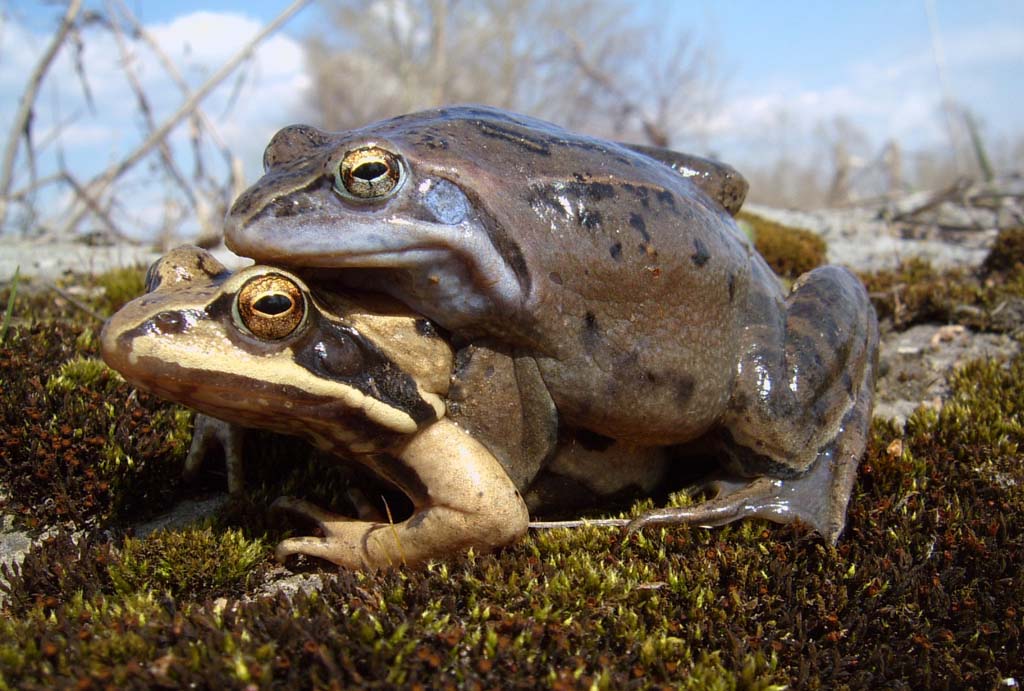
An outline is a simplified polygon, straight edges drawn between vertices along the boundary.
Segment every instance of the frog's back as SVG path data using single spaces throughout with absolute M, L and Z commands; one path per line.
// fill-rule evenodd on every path
M 450 178 L 469 196 L 493 245 L 516 274 L 523 298 L 518 304 L 500 304 L 487 318 L 486 331 L 535 348 L 542 372 L 565 419 L 619 438 L 628 438 L 643 430 L 643 442 L 689 439 L 713 423 L 729 396 L 737 356 L 735 350 L 750 273 L 751 252 L 728 212 L 689 180 L 657 160 L 617 144 L 571 133 L 544 122 L 491 109 L 468 107 L 438 111 L 434 117 L 398 118 L 377 130 L 403 149 L 412 167 Z

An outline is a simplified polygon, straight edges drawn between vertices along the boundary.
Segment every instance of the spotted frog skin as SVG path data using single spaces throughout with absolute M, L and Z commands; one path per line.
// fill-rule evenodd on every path
M 827 265 L 802 276 L 786 296 L 775 276 L 737 228 L 732 217 L 742 203 L 747 183 L 730 167 L 661 149 L 623 145 L 572 133 L 545 122 L 490 108 L 463 106 L 412 114 L 338 134 L 296 125 L 278 132 L 265 150 L 265 176 L 237 199 L 228 215 L 224 237 L 231 249 L 260 261 L 301 269 L 306 276 L 390 294 L 451 332 L 456 340 L 531 362 L 563 425 L 637 447 L 662 447 L 700 440 L 716 449 L 730 475 L 746 480 L 726 485 L 713 510 L 664 510 L 643 521 L 722 523 L 746 515 L 805 520 L 834 542 L 844 526 L 846 507 L 870 420 L 877 355 L 877 321 L 862 284 L 845 269 Z

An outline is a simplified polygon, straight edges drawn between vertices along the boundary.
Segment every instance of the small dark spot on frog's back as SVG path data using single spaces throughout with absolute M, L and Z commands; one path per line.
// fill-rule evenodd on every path
M 702 267 L 707 263 L 710 258 L 710 254 L 704 242 L 699 238 L 694 238 L 693 242 L 695 251 L 691 255 L 691 259 L 697 267 Z
M 671 191 L 662 188 L 657 191 L 657 198 L 664 208 L 665 207 L 675 214 L 679 214 L 679 209 L 677 206 L 675 196 Z
M 628 223 L 640 236 L 642 240 L 639 246 L 642 252 L 646 252 L 648 246 L 650 241 L 650 234 L 647 232 L 646 223 L 643 216 L 636 212 L 630 212 Z
M 601 337 L 600 330 L 596 316 L 593 312 L 587 311 L 584 316 L 581 334 L 581 340 L 584 347 L 588 352 L 593 352 L 599 345 Z
M 601 226 L 602 219 L 601 212 L 590 209 L 584 209 L 579 215 L 579 221 L 580 225 L 589 230 L 594 230 Z
M 622 247 L 622 242 L 616 242 L 611 245 L 609 249 L 610 255 L 613 259 L 617 261 L 621 261 Z
M 603 182 L 576 182 L 569 185 L 570 190 L 580 198 L 587 202 L 597 202 L 609 199 L 613 199 L 616 195 L 615 187 L 612 184 Z
M 650 204 L 649 199 L 649 189 L 644 186 L 627 183 L 623 183 L 621 186 L 623 190 L 630 194 L 639 201 L 644 208 L 649 208 Z
M 440 133 L 428 128 L 420 132 L 414 142 L 414 144 L 431 150 L 447 150 L 449 147 L 449 141 Z
M 549 273 L 549 278 L 551 282 L 559 286 L 563 285 L 563 279 L 560 273 L 553 271 Z
M 693 377 L 685 374 L 677 375 L 674 379 L 674 391 L 676 404 L 680 407 L 684 407 L 688 405 L 693 396 L 695 385 L 695 381 Z

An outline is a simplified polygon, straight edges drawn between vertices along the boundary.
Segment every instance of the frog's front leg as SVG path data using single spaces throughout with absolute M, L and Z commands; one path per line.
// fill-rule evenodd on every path
M 196 476 L 210 448 L 218 444 L 223 449 L 226 465 L 228 490 L 231 495 L 237 496 L 242 494 L 244 490 L 243 443 L 245 429 L 239 425 L 221 420 L 202 413 L 198 413 L 194 416 L 192 441 L 185 462 L 183 476 L 188 481 Z
M 527 508 L 516 487 L 495 458 L 486 448 L 449 420 L 443 419 L 420 431 L 392 457 L 375 457 L 367 464 L 408 494 L 414 505 L 413 516 L 397 524 L 352 520 L 327 512 L 300 500 L 282 498 L 274 505 L 296 512 L 316 522 L 326 536 L 289 538 L 278 544 L 276 555 L 279 560 L 298 553 L 319 557 L 349 568 L 379 568 L 395 565 L 414 564 L 471 548 L 483 553 L 508 543 L 525 533 L 528 523 Z
M 846 509 L 859 462 L 866 445 L 871 416 L 878 348 L 878 322 L 863 285 L 846 269 L 826 265 L 800 277 L 781 310 L 765 292 L 751 294 L 735 392 L 719 433 L 719 446 L 727 460 L 725 465 L 734 481 L 721 484 L 718 496 L 693 507 L 659 509 L 640 517 L 630 525 L 631 531 L 648 524 L 675 523 L 719 525 L 751 515 L 783 523 L 803 519 L 834 544 L 845 525 Z

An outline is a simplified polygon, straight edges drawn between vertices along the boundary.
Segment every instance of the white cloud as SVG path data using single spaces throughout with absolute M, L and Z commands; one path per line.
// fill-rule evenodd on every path
M 36 104 L 32 130 L 36 141 L 42 141 L 56 128 L 61 129 L 60 148 L 79 180 L 87 180 L 112 162 L 132 151 L 147 134 L 133 93 L 122 66 L 122 53 L 111 32 L 92 27 L 84 32 L 82 60 L 95 107 L 91 111 L 86 103 L 69 44 L 63 47 L 46 78 Z M 250 179 L 259 174 L 262 149 L 278 127 L 301 118 L 309 83 L 305 71 L 302 44 L 280 32 L 265 40 L 242 66 L 203 101 L 203 108 L 234 153 L 244 161 Z M 232 13 L 197 12 L 145 27 L 194 91 L 262 28 L 258 20 Z M 26 80 L 51 37 L 38 34 L 11 20 L 0 25 L 0 131 L 7 133 Z M 186 97 L 144 42 L 124 36 L 126 50 L 159 125 L 179 108 Z M 146 183 L 151 173 L 143 162 L 122 181 L 125 188 L 155 188 L 147 193 L 133 192 L 141 207 L 150 205 L 164 191 Z M 192 165 L 186 122 L 169 137 L 182 170 L 191 171 Z M 55 150 L 52 146 L 40 155 L 40 177 L 56 169 Z M 207 163 L 215 165 L 222 160 L 217 153 L 208 154 Z
M 925 45 L 894 60 L 873 56 L 849 65 L 829 84 L 813 88 L 796 81 L 796 75 L 752 86 L 729 97 L 720 111 L 706 122 L 701 134 L 721 148 L 719 153 L 735 163 L 777 158 L 780 141 L 793 141 L 804 149 L 789 154 L 815 155 L 817 143 L 810 135 L 816 127 L 841 117 L 864 130 L 877 148 L 890 138 L 909 149 L 945 146 L 946 136 L 940 108 L 943 98 L 930 45 Z M 996 134 L 1019 133 L 1024 122 L 1007 91 L 1006 84 L 1000 84 L 999 71 L 1024 70 L 1024 26 L 992 26 L 950 34 L 944 43 L 948 79 L 955 98 L 975 110 Z

